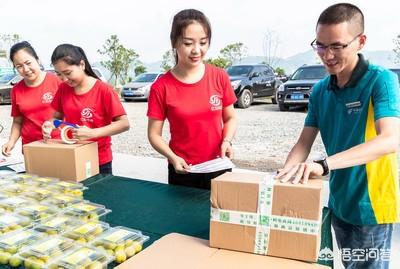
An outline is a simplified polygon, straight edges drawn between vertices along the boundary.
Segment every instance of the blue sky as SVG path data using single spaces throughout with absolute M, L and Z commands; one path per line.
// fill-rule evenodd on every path
M 34 45 L 44 63 L 48 64 L 53 49 L 60 43 L 69 43 L 80 45 L 87 53 L 91 61 L 99 61 L 102 57 L 96 52 L 110 35 L 117 34 L 123 44 L 139 53 L 141 61 L 149 63 L 160 60 L 162 55 L 169 47 L 169 33 L 173 15 L 180 10 L 186 8 L 194 8 L 202 10 L 210 19 L 213 30 L 213 38 L 208 57 L 215 57 L 221 48 L 230 43 L 241 42 L 247 46 L 249 55 L 264 55 L 263 37 L 267 31 L 277 31 L 280 41 L 277 56 L 286 57 L 308 50 L 310 41 L 315 37 L 315 23 L 321 11 L 337 1 L 323 0 L 296 1 L 282 0 L 278 1 L 256 0 L 204 0 L 200 1 L 184 0 L 171 0 L 133 1 L 115 0 L 111 1 L 99 0 L 17 0 L 0 0 L 0 15 L 1 34 L 17 33 Z M 351 2 L 362 8 L 366 18 L 366 33 L 368 38 L 366 50 L 393 50 L 393 40 L 400 31 L 400 2 L 392 0 L 384 1 L 360 0 Z

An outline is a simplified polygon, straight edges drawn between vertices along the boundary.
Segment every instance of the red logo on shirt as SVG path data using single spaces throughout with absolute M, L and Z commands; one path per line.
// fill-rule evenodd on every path
M 84 108 L 81 112 L 81 121 L 83 122 L 87 121 L 85 122 L 93 122 L 93 110 L 90 108 Z
M 221 110 L 222 108 L 222 106 L 221 97 L 217 95 L 212 95 L 210 98 L 209 102 L 211 105 L 211 110 L 213 111 L 217 110 Z
M 54 97 L 52 93 L 53 92 L 47 92 L 43 94 L 42 99 L 42 103 L 51 103 Z

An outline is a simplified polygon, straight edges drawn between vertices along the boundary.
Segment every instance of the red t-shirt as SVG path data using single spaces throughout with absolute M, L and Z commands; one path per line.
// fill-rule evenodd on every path
M 152 85 L 148 103 L 148 109 L 147 116 L 152 119 L 161 120 L 169 119 L 171 139 L 169 145 L 173 152 L 182 158 L 189 164 L 196 164 L 213 159 L 220 155 L 220 147 L 222 140 L 222 132 L 223 128 L 222 115 L 223 108 L 236 102 L 236 97 L 233 90 L 228 76 L 225 71 L 212 65 L 206 64 L 203 78 L 198 82 L 191 84 L 187 84 L 180 81 L 175 78 L 170 71 L 161 77 Z
M 70 87 L 66 83 L 62 83 L 52 103 L 53 108 L 57 111 L 63 113 L 66 121 L 83 126 L 84 125 L 90 128 L 97 128 L 109 125 L 115 117 L 126 115 L 126 113 L 117 95 L 111 86 L 99 80 L 98 79 L 91 90 L 84 94 L 80 95 L 75 94 L 74 88 Z M 112 161 L 111 140 L 110 136 L 91 139 L 91 141 L 97 141 L 98 145 L 99 159 L 99 164 L 101 165 Z
M 11 113 L 11 117 L 17 117 L 22 116 L 23 120 L 21 131 L 22 144 L 25 144 L 42 139 L 42 126 L 43 122 L 53 117 L 54 109 L 50 106 L 61 82 L 54 74 L 46 73 L 45 79 L 43 81 L 39 86 L 34 87 L 30 87 L 25 84 L 24 80 L 22 80 L 14 86 L 11 92 L 11 100 L 12 104 Z M 56 137 L 60 135 L 58 130 L 51 135 Z

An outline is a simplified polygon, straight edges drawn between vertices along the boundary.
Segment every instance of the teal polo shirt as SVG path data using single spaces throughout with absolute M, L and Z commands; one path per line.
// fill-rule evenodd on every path
M 318 128 L 328 156 L 344 151 L 372 139 L 377 136 L 375 128 L 375 121 L 385 117 L 400 117 L 400 94 L 399 83 L 396 75 L 385 68 L 370 64 L 364 60 L 363 56 L 359 54 L 359 61 L 348 83 L 342 89 L 336 86 L 336 77 L 332 75 L 327 77 L 316 84 L 313 88 L 309 103 L 308 113 L 305 122 L 305 126 Z M 400 205 L 397 163 L 397 155 L 393 152 L 367 164 L 342 169 L 332 170 L 330 174 L 330 187 L 329 206 L 337 217 L 349 223 L 357 225 L 371 225 L 398 222 Z

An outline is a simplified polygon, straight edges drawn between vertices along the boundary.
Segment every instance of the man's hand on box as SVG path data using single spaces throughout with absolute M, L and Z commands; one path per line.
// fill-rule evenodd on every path
M 288 166 L 278 171 L 278 173 L 275 178 L 278 179 L 282 182 L 290 182 L 294 184 L 300 183 L 305 184 L 307 183 L 309 178 L 316 176 L 322 176 L 323 172 L 323 168 L 320 164 L 312 162 L 308 162 L 306 163 L 299 163 L 293 166 Z
M 45 121 L 42 125 L 42 133 L 43 137 L 45 140 L 50 139 L 51 139 L 51 133 L 54 127 L 53 123 L 52 123 L 49 121 Z

